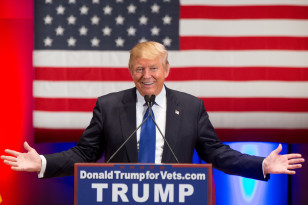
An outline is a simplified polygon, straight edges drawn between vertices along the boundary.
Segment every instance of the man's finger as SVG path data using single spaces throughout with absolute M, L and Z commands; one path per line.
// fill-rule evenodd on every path
M 13 167 L 17 167 L 19 165 L 15 162 L 13 162 L 6 160 L 4 160 L 4 163 Z
M 287 170 L 285 173 L 285 174 L 294 175 L 296 172 L 295 171 Z
M 19 167 L 11 167 L 12 170 L 17 171 L 24 171 L 24 169 Z
M 294 159 L 290 159 L 289 162 L 290 166 L 292 164 L 303 163 L 305 160 L 302 158 L 298 158 Z
M 288 170 L 292 170 L 295 169 L 300 168 L 303 166 L 300 164 L 293 164 L 295 165 L 290 165 L 288 166 Z
M 21 153 L 13 150 L 7 149 L 6 148 L 5 152 L 14 156 L 18 157 Z
M 17 159 L 15 157 L 7 156 L 1 156 L 1 159 L 6 160 L 12 161 L 13 162 L 17 162 Z
M 284 155 L 289 159 L 300 158 L 303 156 L 301 154 L 293 153 L 292 154 L 288 154 Z

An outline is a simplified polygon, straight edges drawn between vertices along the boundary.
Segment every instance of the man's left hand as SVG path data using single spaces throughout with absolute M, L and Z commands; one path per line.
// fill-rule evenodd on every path
M 278 147 L 278 148 L 271 152 L 264 160 L 263 168 L 264 170 L 264 174 L 287 174 L 294 175 L 296 172 L 293 170 L 299 168 L 303 167 L 301 163 L 305 162 L 304 158 L 302 158 L 301 154 L 291 154 L 279 155 L 282 149 L 282 145 L 280 143 Z

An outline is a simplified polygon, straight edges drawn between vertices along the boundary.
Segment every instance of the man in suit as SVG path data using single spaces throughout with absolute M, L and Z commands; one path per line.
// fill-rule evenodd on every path
M 93 111 L 92 120 L 76 146 L 67 151 L 41 156 L 25 142 L 25 149 L 29 152 L 21 153 L 10 150 L 5 151 L 13 156 L 1 156 L 1 158 L 16 171 L 32 171 L 39 172 L 39 177 L 50 177 L 72 175 L 74 170 L 74 162 L 95 162 L 105 154 L 105 159 L 109 160 L 110 158 L 142 121 L 147 108 L 144 99 L 145 95 L 155 95 L 156 99 L 152 109 L 158 124 L 166 138 L 166 143 L 156 127 L 153 158 L 155 163 L 176 163 L 175 155 L 180 163 L 191 163 L 194 150 L 195 148 L 199 156 L 208 163 L 212 163 L 214 167 L 227 173 L 262 180 L 267 180 L 270 173 L 277 173 L 294 174 L 293 169 L 300 168 L 304 159 L 298 154 L 279 155 L 281 145 L 266 158 L 247 155 L 231 149 L 229 146 L 222 144 L 216 134 L 205 109 L 202 100 L 188 94 L 169 89 L 164 84 L 170 70 L 168 59 L 168 54 L 164 46 L 155 42 L 145 42 L 136 45 L 130 52 L 129 70 L 136 87 L 99 97 Z M 111 162 L 124 162 L 133 163 L 140 162 L 140 150 L 149 143 L 142 144 L 141 139 L 143 135 L 139 129 L 127 142 L 111 160 Z M 167 141 L 170 145 L 171 150 L 167 145 Z M 171 148 L 174 152 L 173 156 Z

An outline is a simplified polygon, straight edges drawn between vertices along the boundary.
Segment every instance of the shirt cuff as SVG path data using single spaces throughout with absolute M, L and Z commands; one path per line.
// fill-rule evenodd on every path
M 265 180 L 266 178 L 266 174 L 264 172 L 264 159 L 262 162 L 262 170 L 264 178 Z
M 41 170 L 38 175 L 38 178 L 43 178 L 44 176 L 45 171 L 46 169 L 47 163 L 46 158 L 42 155 L 40 155 L 40 157 L 42 161 L 42 165 Z

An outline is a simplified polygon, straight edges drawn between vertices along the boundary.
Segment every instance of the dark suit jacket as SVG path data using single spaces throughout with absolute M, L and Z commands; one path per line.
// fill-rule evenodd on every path
M 214 167 L 227 173 L 257 179 L 264 180 L 262 169 L 262 162 L 264 158 L 246 155 L 231 149 L 226 145 L 222 144 L 216 134 L 204 106 L 203 101 L 191 95 L 166 88 L 167 103 L 166 124 L 165 136 L 167 140 L 172 148 L 180 163 L 191 163 L 194 150 L 195 148 L 200 158 L 209 163 L 212 163 Z M 109 94 L 98 98 L 93 113 L 92 120 L 75 147 L 70 150 L 45 156 L 47 160 L 47 165 L 44 177 L 51 177 L 58 176 L 73 175 L 74 167 L 74 163 L 79 162 L 95 162 L 105 154 L 106 161 L 136 128 L 136 88 L 132 88 L 124 91 Z M 136 163 L 138 159 L 137 143 L 135 134 L 112 160 L 111 162 L 132 163 Z M 162 158 L 162 163 L 177 163 L 165 143 Z

